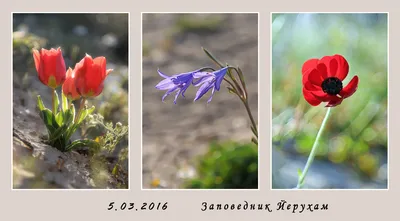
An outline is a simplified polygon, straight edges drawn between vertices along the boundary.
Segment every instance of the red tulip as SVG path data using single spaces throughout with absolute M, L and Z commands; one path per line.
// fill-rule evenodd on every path
M 349 64 L 343 56 L 337 54 L 332 56 L 325 56 L 320 59 L 309 59 L 303 64 L 302 71 L 303 94 L 306 101 L 311 105 L 316 106 L 323 102 L 328 102 L 327 107 L 333 107 L 341 104 L 344 99 L 350 97 L 357 89 L 359 80 L 358 76 L 354 76 L 348 84 L 348 85 L 344 87 L 342 82 L 348 74 L 349 70 Z
M 38 72 L 39 80 L 44 84 L 54 89 L 61 85 L 65 80 L 66 76 L 66 69 L 64 59 L 60 48 L 47 50 L 42 48 L 40 51 L 33 49 L 33 56 L 37 72 Z
M 66 79 L 62 86 L 62 90 L 64 94 L 68 99 L 73 100 L 79 99 L 80 97 L 76 89 L 75 82 L 75 73 L 70 67 L 66 73 Z
M 106 57 L 98 57 L 93 60 L 91 56 L 87 55 L 78 63 L 77 63 L 74 70 L 75 74 L 75 83 L 78 94 L 86 98 L 91 97 L 95 97 L 99 95 L 102 91 L 104 86 L 104 81 L 106 77 L 113 69 L 106 70 Z

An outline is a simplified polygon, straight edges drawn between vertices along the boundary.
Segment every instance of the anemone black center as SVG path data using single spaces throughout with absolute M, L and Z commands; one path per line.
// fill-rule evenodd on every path
M 335 95 L 339 94 L 342 89 L 343 89 L 343 85 L 341 80 L 335 77 L 331 77 L 327 78 L 323 81 L 321 86 L 323 91 L 328 94 L 331 95 Z

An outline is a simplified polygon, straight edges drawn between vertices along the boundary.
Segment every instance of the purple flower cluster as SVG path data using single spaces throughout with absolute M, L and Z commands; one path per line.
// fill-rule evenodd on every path
M 212 90 L 211 95 L 207 102 L 208 103 L 212 100 L 215 90 L 218 91 L 220 90 L 220 86 L 224 77 L 228 70 L 228 67 L 226 67 L 212 72 L 201 71 L 205 69 L 204 68 L 196 70 L 195 71 L 168 76 L 158 70 L 159 75 L 165 79 L 158 83 L 155 87 L 159 90 L 167 90 L 167 91 L 162 98 L 162 102 L 170 93 L 176 92 L 174 102 L 176 105 L 176 101 L 179 96 L 185 97 L 184 94 L 190 85 L 192 85 L 199 88 L 194 99 L 194 102 L 198 100 L 202 97 L 210 90 Z

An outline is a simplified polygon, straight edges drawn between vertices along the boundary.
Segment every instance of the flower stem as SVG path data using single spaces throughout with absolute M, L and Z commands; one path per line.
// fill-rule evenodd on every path
M 78 112 L 75 118 L 75 121 L 73 122 L 77 122 L 80 117 L 80 116 L 82 112 L 82 108 L 83 110 L 86 100 L 86 98 L 82 97 L 79 108 Z
M 257 139 L 258 137 L 258 132 L 257 125 L 254 119 L 249 106 L 248 101 L 249 100 L 243 100 L 243 103 L 249 116 L 251 123 L 256 133 L 255 135 Z
M 324 129 L 327 121 L 330 115 L 331 109 L 329 106 L 325 116 L 323 120 L 320 128 L 318 132 L 312 148 L 306 164 L 299 178 L 298 183 L 296 188 L 299 189 L 303 186 L 305 178 L 310 167 L 314 159 L 316 152 L 318 146 L 319 140 Z
M 54 88 L 52 92 L 52 100 L 53 114 L 56 115 L 56 109 L 57 111 L 55 103 L 56 102 L 55 98 L 56 99 L 55 95 L 56 93 L 56 89 Z
M 251 122 L 253 128 L 252 131 L 256 138 L 258 139 L 258 132 L 257 125 L 251 112 L 248 101 L 247 92 L 246 90 L 243 90 L 244 94 L 239 92 L 238 93 L 238 89 L 232 82 L 225 78 L 224 79 L 231 87 L 233 91 L 239 98 L 241 100 L 245 107 Z M 256 144 L 258 144 L 257 142 Z

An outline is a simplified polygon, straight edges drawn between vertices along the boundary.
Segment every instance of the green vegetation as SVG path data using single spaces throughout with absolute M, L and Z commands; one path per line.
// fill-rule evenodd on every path
M 179 16 L 176 22 L 176 29 L 180 32 L 215 32 L 221 27 L 223 20 L 220 16 L 216 15 L 204 16 L 199 17 L 199 16 L 191 14 L 184 14 Z
M 258 189 L 258 147 L 252 143 L 244 144 L 240 144 L 232 142 L 228 142 L 222 144 L 212 143 L 207 153 L 198 159 L 197 170 L 198 175 L 196 178 L 189 180 L 185 183 L 185 188 L 214 189 Z

